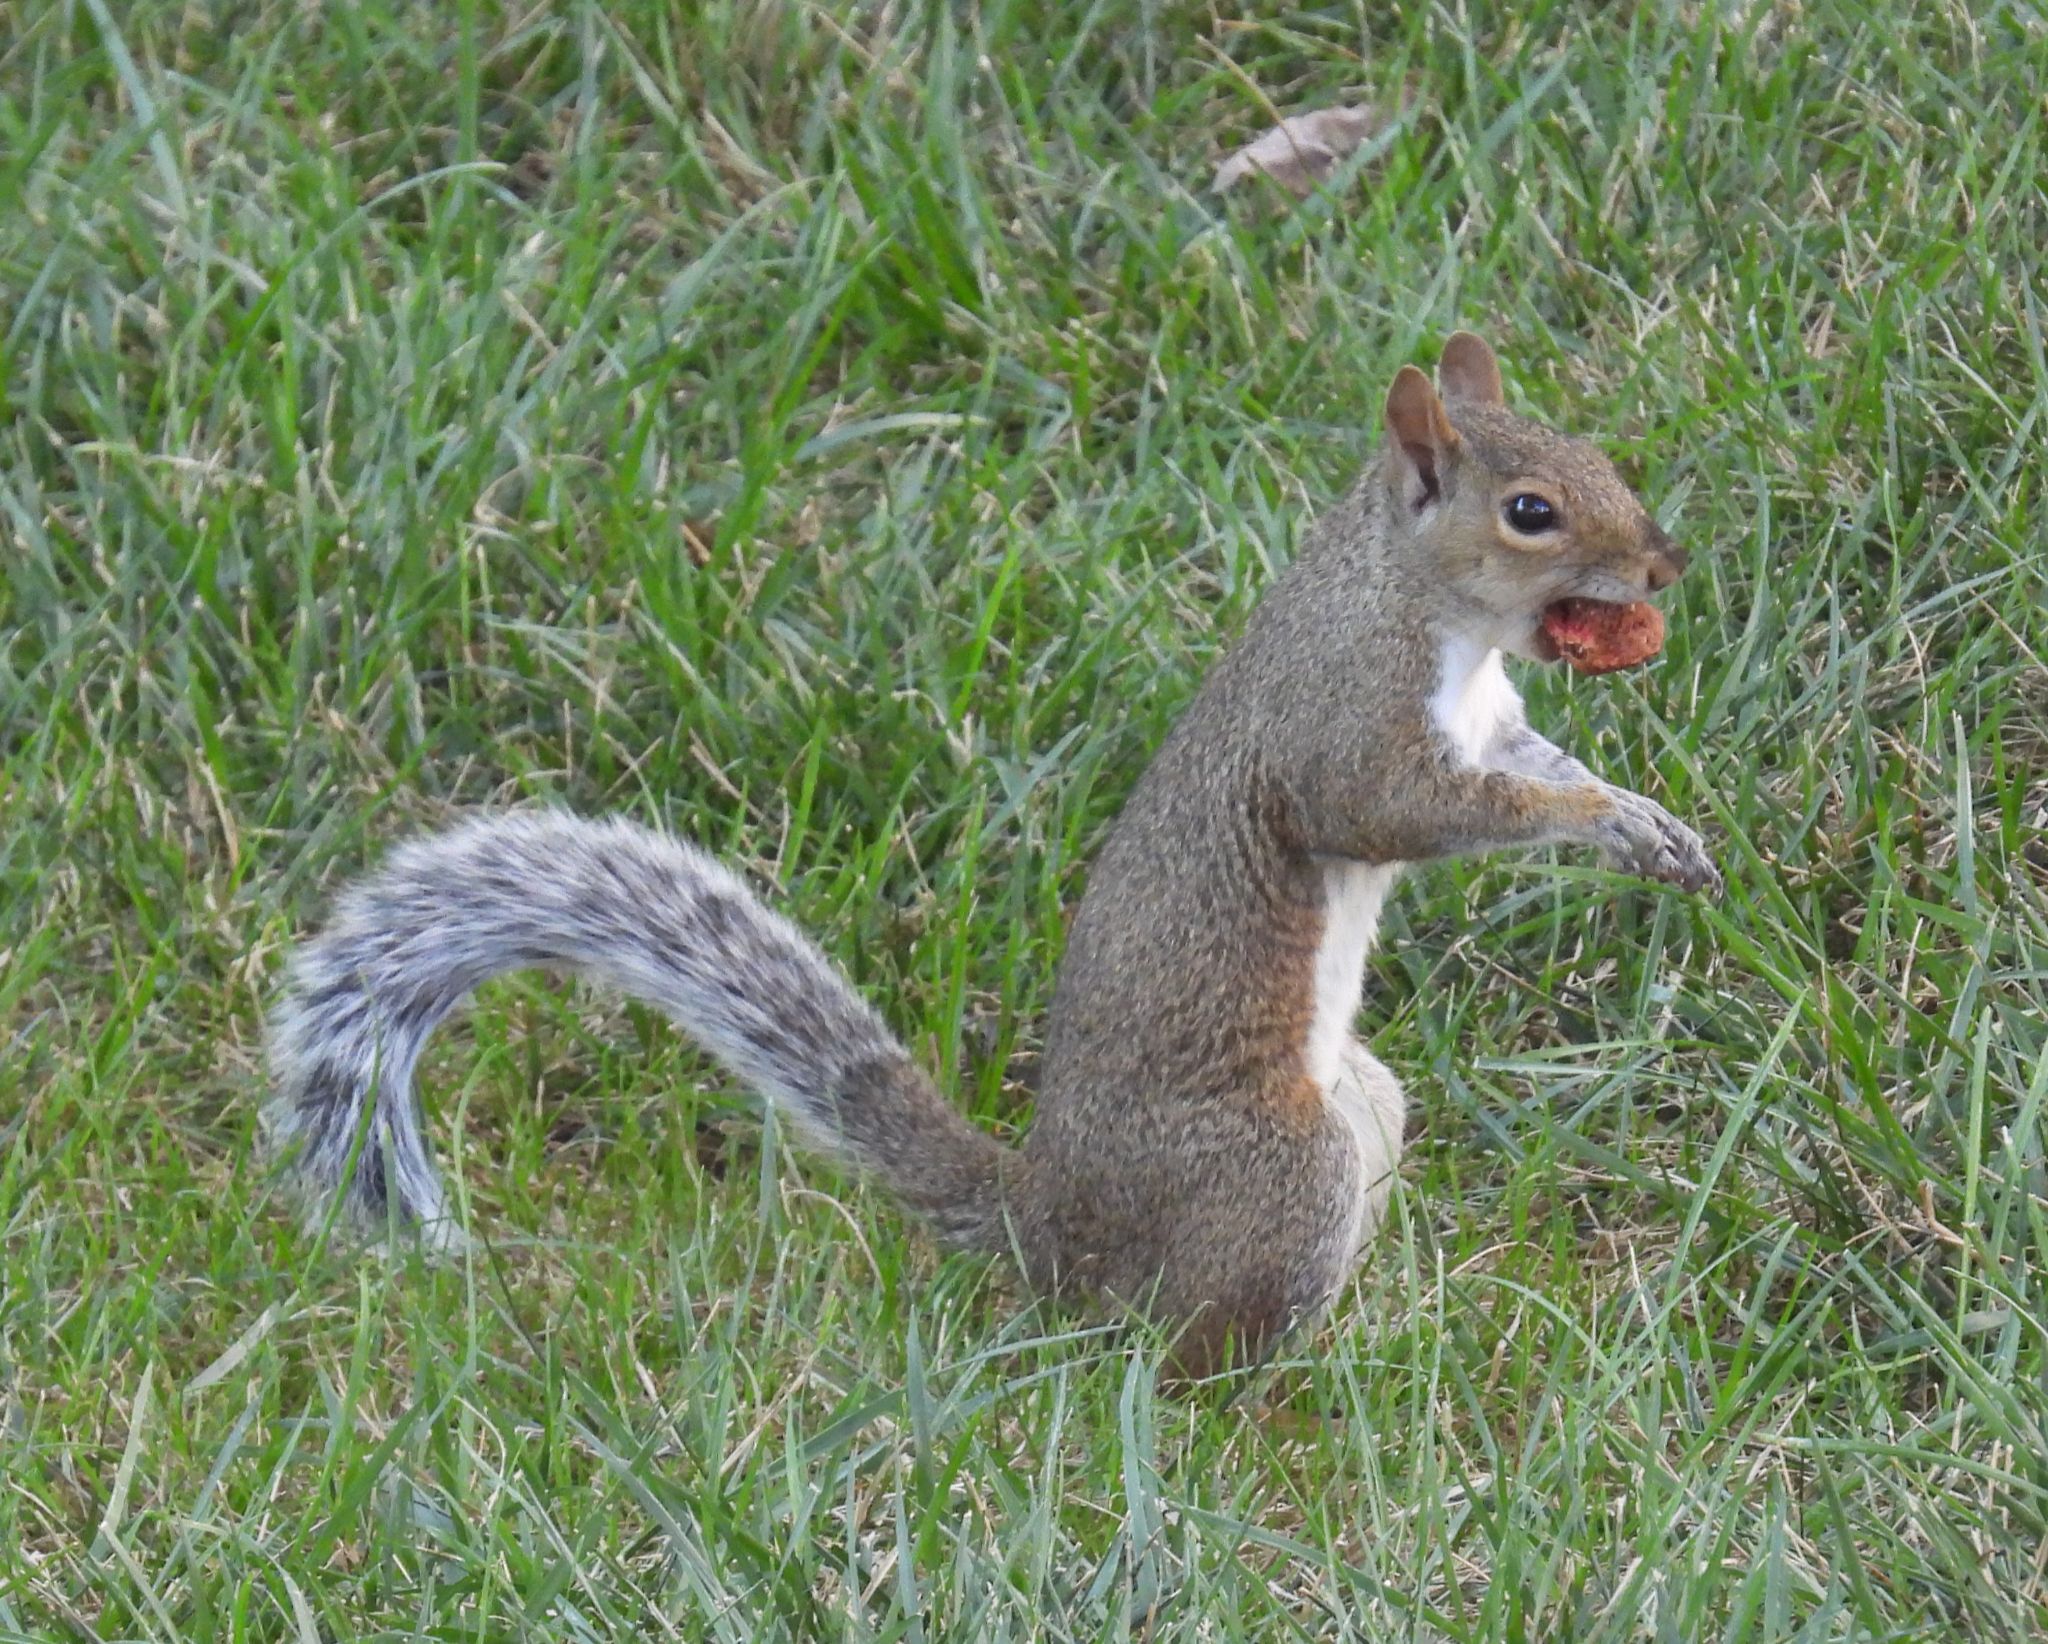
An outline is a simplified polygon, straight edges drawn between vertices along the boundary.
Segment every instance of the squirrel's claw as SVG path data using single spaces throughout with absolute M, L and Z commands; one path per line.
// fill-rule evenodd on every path
M 1698 834 L 1655 802 L 1624 790 L 1614 790 L 1614 812 L 1601 847 L 1601 857 L 1608 866 L 1694 893 L 1719 893 L 1724 882 Z

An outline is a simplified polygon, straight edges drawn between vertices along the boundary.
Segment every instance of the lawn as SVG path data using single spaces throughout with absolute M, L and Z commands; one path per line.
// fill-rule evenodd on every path
M 284 5 L 280 0 L 0 0 L 0 1636 L 249 1639 L 2036 1639 L 2048 1628 L 2048 616 L 2044 616 L 2048 32 L 2030 8 L 1927 3 L 1208 7 L 1133 0 Z M 1538 855 L 1426 871 L 1395 898 L 1361 1024 L 1414 1094 L 1412 1148 L 1390 1221 L 1332 1319 L 1240 1398 L 1163 1390 L 1154 1341 L 1031 1310 L 999 1271 L 945 1259 L 878 1194 L 791 1156 L 747 1099 L 653 1014 L 533 976 L 493 985 L 429 1057 L 433 1129 L 482 1245 L 460 1263 L 364 1254 L 302 1228 L 256 1155 L 264 1012 L 290 944 L 386 843 L 478 805 L 549 801 L 659 821 L 728 855 L 821 940 L 986 1125 L 1021 1130 L 1063 922 L 1123 793 L 1214 655 L 1372 448 L 1385 380 L 1463 324 L 1494 339 L 1518 406 L 1604 441 L 1694 557 L 1657 667 L 1601 681 L 1522 671 L 1537 724 L 1710 835 L 1729 887 L 1704 905 Z M 1283 114 L 1357 100 L 1388 123 L 1318 194 L 1207 188 L 1218 159 Z

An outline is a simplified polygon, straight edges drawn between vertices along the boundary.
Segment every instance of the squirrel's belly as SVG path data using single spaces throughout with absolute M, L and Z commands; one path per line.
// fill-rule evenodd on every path
M 1385 897 L 1400 866 L 1333 860 L 1323 863 L 1324 908 L 1322 933 L 1315 960 L 1314 1005 L 1305 1058 L 1311 1078 L 1326 1093 L 1337 1082 L 1360 1002 L 1365 960 L 1371 948 Z

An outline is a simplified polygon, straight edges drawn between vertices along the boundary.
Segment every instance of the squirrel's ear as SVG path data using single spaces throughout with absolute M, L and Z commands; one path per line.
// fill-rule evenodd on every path
M 1501 371 L 1494 351 L 1483 339 L 1472 333 L 1461 330 L 1453 334 L 1445 344 L 1438 369 L 1438 380 L 1444 396 L 1489 406 L 1504 406 L 1504 391 Z
M 1389 389 L 1385 408 L 1390 476 L 1397 491 L 1412 512 L 1441 499 L 1448 467 L 1455 458 L 1460 440 L 1446 417 L 1441 400 L 1426 375 L 1412 364 L 1400 369 Z

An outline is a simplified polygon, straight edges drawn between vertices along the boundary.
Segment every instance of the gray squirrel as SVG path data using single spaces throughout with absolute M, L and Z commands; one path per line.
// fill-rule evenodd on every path
M 1687 562 L 1597 448 L 1506 410 L 1498 362 L 1486 342 L 1461 331 L 1444 348 L 1437 381 L 1405 365 L 1389 387 L 1382 458 L 1318 524 L 1159 749 L 1098 857 L 1073 923 L 1050 1014 L 1033 1127 L 1013 1149 L 968 1122 L 818 948 L 700 849 L 633 823 L 542 811 L 486 815 L 405 845 L 341 896 L 328 927 L 296 952 L 271 1032 L 276 1089 L 267 1128 L 320 1215 L 336 1206 L 365 1234 L 394 1223 L 444 1245 L 459 1238 L 411 1092 L 415 1063 L 433 1027 L 486 979 L 530 966 L 567 970 L 661 1009 L 784 1116 L 803 1143 L 879 1181 L 952 1247 L 1014 1255 L 1033 1288 L 1136 1308 L 1173 1333 L 1174 1368 L 1189 1378 L 1260 1359 L 1284 1333 L 1328 1307 L 1382 1216 L 1403 1148 L 1403 1087 L 1352 1033 L 1382 900 L 1406 864 L 1529 844 L 1589 844 L 1612 866 L 1698 893 L 1720 885 L 1700 838 L 1655 802 L 1603 781 L 1529 727 L 1501 656 L 1557 661 L 1568 612 L 1627 612 L 1674 581 Z

